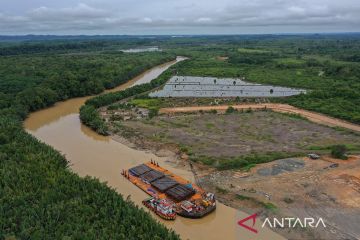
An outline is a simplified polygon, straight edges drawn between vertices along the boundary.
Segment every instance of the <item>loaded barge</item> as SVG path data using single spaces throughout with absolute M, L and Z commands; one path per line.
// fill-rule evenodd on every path
M 162 218 L 168 220 L 175 220 L 176 214 L 183 217 L 192 218 L 200 218 L 208 214 L 216 209 L 216 203 L 214 193 L 205 192 L 202 188 L 159 166 L 159 164 L 153 161 L 151 161 L 144 164 L 139 165 L 129 169 L 128 171 L 123 170 L 122 173 L 127 179 L 151 196 L 150 198 L 144 200 L 143 204 Z

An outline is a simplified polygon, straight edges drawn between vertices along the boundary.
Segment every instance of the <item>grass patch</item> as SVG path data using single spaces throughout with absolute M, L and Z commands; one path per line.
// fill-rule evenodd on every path
M 226 112 L 226 114 L 230 114 L 235 112 L 238 111 L 231 106 L 229 106 L 226 110 L 225 114 Z
M 285 66 L 300 66 L 300 67 L 304 65 L 306 62 L 306 61 L 302 59 L 290 58 L 282 58 L 280 59 L 275 59 L 274 61 L 279 64 L 281 64 Z
M 225 189 L 218 186 L 216 186 L 216 191 L 219 193 L 224 194 L 228 193 L 228 190 Z
M 237 48 L 238 52 L 243 53 L 255 53 L 257 54 L 268 53 L 271 51 L 261 49 L 257 49 L 243 48 L 238 48 L 238 50 Z
M 277 206 L 272 203 L 268 202 L 267 203 L 259 201 L 261 205 L 265 208 L 269 210 L 272 210 L 273 211 L 277 209 Z
M 245 195 L 237 194 L 236 194 L 236 198 L 240 200 L 251 200 L 254 198 L 246 196 Z
M 346 160 L 348 159 L 347 154 L 346 154 L 348 150 L 346 146 L 341 144 L 339 145 L 333 145 L 331 148 L 331 156 L 335 158 L 340 158 L 338 159 Z
M 349 129 L 337 126 L 333 127 L 330 127 L 337 131 L 343 132 L 349 134 L 355 135 L 356 136 L 360 136 L 360 133 Z
M 246 200 L 251 201 L 261 206 L 266 209 L 273 211 L 277 210 L 277 206 L 272 203 L 268 202 L 264 202 L 257 199 L 253 197 L 243 195 L 239 194 L 236 194 L 236 198 L 239 200 L 243 201 Z
M 206 128 L 211 129 L 215 127 L 216 126 L 212 123 L 206 123 Z
M 157 98 L 150 98 L 148 99 L 134 99 L 130 100 L 130 104 L 134 105 L 138 107 L 145 108 L 152 110 L 157 110 L 161 108 L 163 104 L 162 100 Z
M 202 155 L 200 156 L 192 156 L 191 155 L 190 160 L 195 162 L 199 162 L 206 165 L 213 166 L 216 161 L 216 159 L 212 157 Z
M 201 163 L 215 167 L 219 170 L 239 169 L 240 168 L 250 169 L 257 164 L 269 162 L 279 159 L 298 156 L 302 154 L 298 153 L 274 152 L 269 152 L 271 153 L 259 154 L 251 154 L 243 156 L 228 158 L 221 158 L 206 156 L 193 156 L 190 160 L 197 162 L 201 162 Z
M 291 113 L 279 112 L 275 112 L 282 115 L 293 119 L 297 119 L 309 121 L 307 118 L 302 116 L 302 115 L 295 113 Z
M 187 154 L 188 155 L 192 155 L 193 154 L 191 148 L 187 146 L 182 145 L 181 147 L 180 145 L 180 151 Z
M 246 166 L 240 169 L 247 172 L 249 172 L 254 166 L 255 168 L 256 164 L 252 163 L 250 164 L 249 164 Z
M 330 152 L 333 146 L 334 145 L 324 145 L 322 146 L 310 146 L 307 148 L 308 150 L 319 151 L 328 151 Z M 347 150 L 350 151 L 360 151 L 360 144 L 343 144 L 345 145 Z

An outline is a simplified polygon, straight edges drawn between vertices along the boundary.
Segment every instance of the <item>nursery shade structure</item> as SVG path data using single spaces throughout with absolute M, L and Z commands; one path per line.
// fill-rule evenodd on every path
M 204 77 L 188 76 L 173 76 L 165 85 L 162 89 L 155 90 L 148 95 L 152 97 L 283 97 L 301 94 L 305 94 L 307 90 L 285 87 L 259 84 L 247 82 L 241 79 L 225 78 Z

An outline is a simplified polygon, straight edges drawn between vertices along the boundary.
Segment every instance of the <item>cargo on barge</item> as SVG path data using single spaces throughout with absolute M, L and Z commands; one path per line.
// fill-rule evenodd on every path
M 200 218 L 210 213 L 216 209 L 216 204 L 215 197 L 213 193 L 206 192 L 200 187 L 161 167 L 156 163 L 152 161 L 131 168 L 127 171 L 123 170 L 122 174 L 131 182 L 151 196 L 151 198 L 143 201 L 144 205 L 153 211 L 159 216 L 170 221 L 176 218 L 174 216 L 169 217 L 168 213 L 173 212 L 181 216 L 189 218 Z M 160 205 L 166 202 L 166 210 Z

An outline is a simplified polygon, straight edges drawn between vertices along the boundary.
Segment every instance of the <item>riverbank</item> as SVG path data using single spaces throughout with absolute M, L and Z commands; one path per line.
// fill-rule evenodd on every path
M 350 35 L 333 37 L 325 36 L 320 39 L 301 36 L 289 39 L 285 37 L 258 40 L 258 37 L 210 37 L 171 39 L 147 38 L 135 43 L 133 39 L 117 41 L 89 41 L 72 44 L 43 41 L 35 46 L 29 42 L 3 47 L 5 56 L 1 57 L 0 122 L 0 154 L 1 186 L 5 186 L 0 205 L 0 237 L 32 238 L 36 237 L 53 239 L 71 236 L 90 239 L 129 238 L 133 236 L 147 238 L 154 219 L 147 214 L 141 215 L 151 224 L 135 222 L 136 213 L 130 215 L 125 221 L 123 205 L 134 203 L 140 206 L 144 195 L 125 183 L 120 175 L 119 170 L 154 159 L 167 168 L 174 168 L 174 172 L 192 181 L 194 176 L 190 170 L 194 170 L 196 179 L 203 177 L 196 168 L 205 165 L 198 164 L 189 170 L 181 167 L 182 158 L 173 164 L 166 159 L 156 156 L 149 151 L 138 151 L 116 142 L 109 137 L 100 135 L 80 123 L 78 110 L 89 97 L 73 99 L 57 103 L 53 106 L 30 115 L 26 122 L 28 134 L 21 128 L 21 121 L 28 113 L 72 97 L 93 95 L 126 81 L 151 66 L 168 51 L 189 56 L 191 60 L 184 62 L 170 74 L 199 76 L 227 77 L 244 76 L 249 81 L 271 85 L 306 88 L 310 93 L 284 99 L 283 103 L 345 119 L 359 124 L 359 67 L 354 56 L 357 52 L 357 40 Z M 190 221 L 180 218 L 173 223 L 163 223 L 177 231 L 183 239 L 251 239 L 255 236 L 262 239 L 280 239 L 280 236 L 266 229 L 262 230 L 256 235 L 238 226 L 237 221 L 249 215 L 219 203 L 216 211 L 200 221 Z M 348 204 L 359 202 L 358 195 L 347 188 L 358 189 L 357 174 L 359 170 L 354 168 L 357 172 L 346 172 L 345 177 L 335 173 L 334 178 L 330 175 L 326 182 L 346 191 L 329 193 L 321 188 L 318 195 L 316 185 L 322 186 L 315 173 L 308 182 L 301 182 L 302 178 L 286 179 L 290 190 L 300 188 L 300 193 L 316 202 L 348 199 Z M 276 166 L 269 165 L 265 170 L 257 169 L 250 178 L 252 184 L 256 184 L 259 177 L 265 185 L 268 178 L 281 178 L 303 170 L 301 162 L 297 159 L 275 162 Z M 246 179 L 246 173 L 230 170 L 219 172 L 220 176 L 212 174 L 206 165 L 208 181 L 212 186 L 220 185 L 216 190 L 221 194 L 238 190 L 225 181 L 230 176 Z M 119 53 L 119 49 L 145 45 L 159 41 L 159 45 L 165 51 L 157 54 L 149 53 L 133 54 Z M 343 215 L 344 222 L 340 229 L 330 230 L 351 232 L 359 221 L 351 213 Z M 286 201 L 286 208 L 298 207 L 291 196 Z M 324 165 L 320 172 L 330 172 L 337 169 Z M 171 238 L 164 229 L 159 229 L 165 234 L 157 236 L 162 239 Z M 284 192 L 279 183 L 273 182 L 277 192 Z M 246 193 L 260 195 L 262 190 L 256 189 L 256 194 L 251 188 Z M 117 201 L 119 193 L 131 201 Z M 249 197 L 242 194 L 239 198 L 243 201 L 253 201 Z M 261 222 L 259 218 L 254 227 L 261 230 Z M 294 165 L 300 168 L 292 172 L 282 172 L 287 169 L 294 169 Z M 317 210 L 323 212 L 329 210 L 320 206 Z M 148 82 L 148 78 L 144 77 L 137 80 Z M 263 174 L 271 176 L 258 176 L 258 170 Z M 339 174 L 344 170 L 339 163 Z M 158 149 L 157 153 L 164 154 L 164 150 Z M 350 240 L 352 236 L 341 236 Z M 99 180 L 108 183 L 100 185 Z M 151 239 L 157 234 L 152 232 Z M 278 175 L 271 175 L 280 171 Z
M 79 175 L 70 168 L 72 164 L 57 147 L 46 142 L 46 137 L 30 135 L 40 128 L 47 127 L 61 118 L 65 121 L 69 120 L 78 109 L 74 103 L 82 103 L 86 98 L 78 98 L 57 103 L 53 106 L 54 102 L 81 95 L 95 94 L 103 89 L 102 81 L 105 73 L 94 67 L 90 71 L 88 67 L 101 61 L 105 58 L 116 58 L 117 62 L 123 62 L 125 56 L 105 55 L 97 55 L 96 60 L 91 59 L 91 64 L 87 64 L 92 56 L 77 58 L 44 54 L 35 56 L 20 56 L 15 64 L 8 66 L 6 76 L 14 74 L 10 87 L 19 84 L 17 88 L 10 90 L 2 85 L 1 91 L 6 93 L 1 97 L 0 132 L 0 165 L 2 193 L 0 197 L 0 239 L 29 239 L 33 238 L 50 239 L 60 239 L 68 237 L 92 239 L 103 239 L 116 238 L 121 239 L 141 236 L 145 239 L 159 238 L 164 239 L 180 239 L 177 234 L 157 222 L 148 214 L 133 203 L 123 198 L 116 191 L 94 177 Z M 118 74 L 116 79 L 110 79 L 106 83 L 122 83 L 135 72 Z M 144 60 L 143 65 L 138 61 L 139 66 L 138 71 L 152 63 L 160 63 L 162 59 L 154 58 L 151 63 Z M 26 73 L 25 83 L 20 82 L 25 77 L 19 77 L 16 72 L 12 72 L 14 66 Z M 94 71 L 98 74 L 96 79 L 97 85 L 93 86 L 94 79 L 88 80 L 86 74 Z M 35 115 L 41 116 L 30 129 L 24 129 Z M 65 60 L 70 67 L 75 62 L 79 65 L 74 69 L 69 68 L 63 69 L 61 65 Z M 22 120 L 27 116 L 29 111 L 34 111 L 51 105 L 51 107 L 30 114 L 22 126 Z M 55 133 L 58 140 L 64 132 L 49 131 L 50 139 Z M 70 103 L 65 116 L 58 106 L 65 106 Z M 74 73 L 70 80 L 63 76 Z M 122 65 L 131 64 L 131 58 Z M 85 75 L 79 73 L 89 70 Z M 26 64 L 22 68 L 20 61 Z M 61 80 L 57 78 L 60 71 Z M 82 75 L 81 82 L 77 76 Z M 13 59 L 10 55 L 6 60 Z M 43 60 L 43 65 L 37 62 Z M 51 80 L 46 78 L 50 74 Z M 74 140 L 74 135 L 69 137 Z M 74 88 L 69 90 L 70 85 Z M 79 143 L 75 142 L 74 147 Z
M 155 160 L 162 166 L 190 181 L 195 181 L 192 172 L 180 167 L 182 165 L 175 163 L 171 163 L 168 158 L 159 157 L 148 151 L 139 151 L 117 142 L 106 136 L 101 136 L 82 124 L 79 119 L 79 108 L 87 99 L 88 98 L 74 99 L 60 103 L 50 108 L 33 113 L 29 117 L 25 122 L 25 126 L 30 133 L 41 141 L 45 142 L 67 156 L 66 157 L 72 170 L 81 176 L 93 176 L 104 182 L 118 193 L 125 197 L 129 197 L 137 206 L 142 206 L 142 200 L 147 197 L 142 191 L 134 186 L 121 176 L 121 169 L 127 169 L 142 163 L 147 162 L 151 159 Z M 237 226 L 237 219 L 245 218 L 248 214 L 236 210 L 219 203 L 215 212 L 201 219 L 196 220 L 180 218 L 173 222 L 166 222 L 161 220 L 154 214 L 154 218 L 164 224 L 169 228 L 176 231 L 180 235 L 182 239 L 205 239 L 214 240 L 222 238 L 231 239 L 237 239 L 240 231 L 242 239 L 252 239 L 251 232 L 241 229 L 239 230 Z M 264 229 L 258 233 L 259 238 L 276 239 L 282 239 L 284 238 L 268 229 Z M 154 74 L 154 72 L 149 72 L 138 79 L 141 83 L 150 81 L 157 76 L 167 68 L 163 68 L 156 69 L 158 74 Z M 131 86 L 131 84 L 120 87 L 125 88 Z M 256 224 L 261 226 L 261 221 Z
M 280 160 L 255 166 L 248 170 L 232 170 L 220 171 L 200 163 L 191 162 L 188 155 L 182 152 L 177 145 L 169 143 L 162 143 L 142 138 L 125 138 L 118 135 L 111 135 L 117 141 L 143 151 L 150 151 L 157 156 L 166 157 L 168 163 L 186 171 L 191 171 L 196 182 L 207 191 L 215 192 L 218 200 L 225 205 L 251 214 L 256 211 L 262 218 L 269 217 L 303 216 L 307 217 L 312 216 L 316 217 L 320 216 L 328 221 L 327 231 L 320 230 L 316 231 L 310 230 L 306 231 L 296 230 L 289 232 L 283 229 L 275 229 L 279 234 L 291 239 L 307 238 L 318 239 L 340 238 L 344 236 L 350 237 L 358 234 L 356 227 L 349 221 L 343 222 L 343 214 L 357 208 L 357 192 L 351 187 L 354 182 L 360 183 L 359 176 L 356 172 L 360 170 L 360 156 L 352 156 L 349 161 L 336 160 L 323 156 L 319 161 L 314 161 L 307 158 L 292 158 Z M 340 164 L 338 168 L 328 168 L 334 163 Z M 349 229 L 348 234 L 344 232 L 339 226 Z M 321 189 L 321 194 L 316 193 Z M 329 209 L 322 212 L 321 209 Z M 345 199 L 354 199 L 349 201 Z
M 354 197 L 357 193 L 352 191 L 350 184 L 334 185 L 328 178 L 344 179 L 342 175 L 354 176 L 351 168 L 359 169 L 360 161 L 353 161 L 350 169 L 347 165 L 342 165 L 336 173 L 329 171 L 324 172 L 324 168 L 328 169 L 331 164 L 326 159 L 315 162 L 299 157 L 276 160 L 287 156 L 277 157 L 274 162 L 259 164 L 249 164 L 242 168 L 232 169 L 223 171 L 222 162 L 227 163 L 239 155 L 256 153 L 258 159 L 262 153 L 266 155 L 267 151 L 302 153 L 304 157 L 313 147 L 340 143 L 352 144 L 360 141 L 358 134 L 345 131 L 341 131 L 309 121 L 298 115 L 281 112 L 271 111 L 274 104 L 248 104 L 231 106 L 242 106 L 239 111 L 224 114 L 229 106 L 200 106 L 186 107 L 188 100 L 179 101 L 184 107 L 161 108 L 158 115 L 150 119 L 136 115 L 128 114 L 128 103 L 139 112 L 146 112 L 144 107 L 158 107 L 164 104 L 170 105 L 178 103 L 175 99 L 170 99 L 164 103 L 160 100 L 154 99 L 135 99 L 115 103 L 109 108 L 105 107 L 101 108 L 101 114 L 106 120 L 111 128 L 112 138 L 141 150 L 150 151 L 156 155 L 166 157 L 179 168 L 191 170 L 197 183 L 209 191 L 215 192 L 219 201 L 225 205 L 250 213 L 257 211 L 262 217 L 271 216 L 312 216 L 306 207 L 311 206 L 315 208 L 330 207 L 347 209 L 355 207 L 342 202 L 331 203 L 328 199 L 335 199 L 342 189 L 348 189 L 348 193 Z M 283 230 L 277 229 L 279 233 L 288 238 L 335 238 L 330 231 L 294 231 L 290 233 Z M 317 196 L 307 199 L 314 189 L 310 187 L 307 179 L 317 175 L 321 176 L 317 183 L 328 197 L 320 200 Z M 325 218 L 329 218 L 331 214 L 339 214 L 339 212 L 330 212 L 319 214 Z M 338 238 L 345 233 L 336 229 Z M 123 116 L 132 116 L 126 120 L 119 120 Z M 341 215 L 335 218 L 337 222 L 343 219 Z M 352 235 L 357 234 L 353 227 L 350 231 Z M 292 206 L 296 206 L 299 211 L 293 211 Z M 293 178 L 299 179 L 294 183 Z M 276 107 L 284 106 L 276 104 Z

